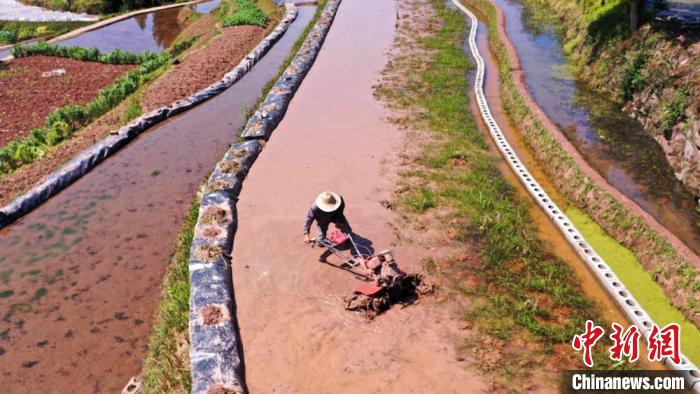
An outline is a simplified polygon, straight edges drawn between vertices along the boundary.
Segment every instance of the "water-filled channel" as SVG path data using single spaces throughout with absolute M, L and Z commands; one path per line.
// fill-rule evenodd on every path
M 118 392 L 131 376 L 139 372 L 159 295 L 162 278 L 174 248 L 181 221 L 198 187 L 235 138 L 244 120 L 243 109 L 255 103 L 265 83 L 273 77 L 315 11 L 313 7 L 300 7 L 298 17 L 286 33 L 246 76 L 219 96 L 150 130 L 65 190 L 0 233 L 0 384 L 5 392 L 41 392 L 48 387 L 57 392 L 93 391 Z
M 535 14 L 518 2 L 511 0 L 493 0 L 503 11 L 506 17 L 506 31 L 520 58 L 527 87 L 535 100 L 545 112 L 559 127 L 580 152 L 587 162 L 612 185 L 647 211 L 695 252 L 700 254 L 700 216 L 695 210 L 695 201 L 675 177 L 660 148 L 652 138 L 646 135 L 641 124 L 624 113 L 617 104 L 588 89 L 578 82 L 567 64 L 552 16 L 547 17 L 541 10 Z

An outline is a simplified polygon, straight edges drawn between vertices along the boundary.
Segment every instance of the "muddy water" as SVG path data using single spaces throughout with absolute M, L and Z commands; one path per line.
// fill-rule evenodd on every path
M 246 76 L 224 93 L 146 133 L 64 191 L 0 233 L 0 384 L 5 392 L 40 392 L 47 387 L 56 392 L 118 392 L 131 376 L 139 372 L 160 290 L 162 278 L 172 252 L 181 220 L 198 187 L 235 137 L 243 121 L 243 107 L 253 105 L 264 84 L 275 75 L 279 66 L 313 14 L 315 8 L 301 7 L 297 19 L 282 38 Z
M 78 36 L 61 42 L 62 45 L 73 46 L 79 46 L 89 48 L 96 48 L 102 51 L 110 51 L 116 49 L 133 52 L 149 51 L 159 52 L 170 46 L 178 35 L 186 26 L 184 20 L 178 17 L 182 10 L 181 6 L 137 15 L 92 31 L 87 32 Z M 220 0 L 215 0 L 191 6 L 197 13 L 209 13 L 219 6 Z
M 528 89 L 547 115 L 556 123 L 589 163 L 612 185 L 633 200 L 679 238 L 696 253 L 700 253 L 700 216 L 695 210 L 695 201 L 676 179 L 661 150 L 654 140 L 646 135 L 641 124 L 625 115 L 618 106 L 609 100 L 587 89 L 575 79 L 567 65 L 551 16 L 534 14 L 514 0 L 492 0 L 505 12 L 507 33 L 520 58 Z

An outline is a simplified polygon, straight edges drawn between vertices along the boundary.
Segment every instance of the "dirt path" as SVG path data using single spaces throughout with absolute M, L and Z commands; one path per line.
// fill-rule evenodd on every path
M 486 383 L 466 370 L 466 365 L 455 358 L 455 325 L 448 309 L 427 298 L 419 305 L 403 309 L 397 307 L 370 323 L 358 315 L 343 310 L 342 300 L 359 282 L 347 273 L 318 262 L 320 251 L 302 244 L 302 224 L 308 206 L 319 191 L 329 189 L 339 191 L 347 200 L 346 214 L 358 234 L 372 241 L 376 249 L 388 248 L 395 239 L 389 224 L 394 220 L 393 212 L 382 207 L 381 200 L 390 199 L 396 173 L 397 152 L 402 142 L 403 134 L 384 120 L 385 114 L 381 105 L 372 98 L 372 87 L 387 60 L 385 53 L 392 45 L 396 13 L 393 1 L 348 0 L 343 2 L 318 59 L 291 104 L 290 109 L 248 177 L 238 206 L 240 223 L 234 248 L 234 283 L 245 356 L 247 380 L 251 392 L 445 392 L 483 391 Z M 410 270 L 418 270 L 420 259 L 426 252 L 410 246 L 400 246 L 394 249 L 400 265 Z

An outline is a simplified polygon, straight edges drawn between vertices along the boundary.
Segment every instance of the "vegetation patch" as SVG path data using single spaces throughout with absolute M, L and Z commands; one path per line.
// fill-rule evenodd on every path
M 188 332 L 189 322 L 189 300 L 190 288 L 188 263 L 193 236 L 199 209 L 199 199 L 195 199 L 188 210 L 178 236 L 178 242 L 169 268 L 165 278 L 161 300 L 158 309 L 155 324 L 149 341 L 148 354 L 143 367 L 143 393 L 187 392 L 191 391 L 191 380 L 188 354 L 189 342 Z
M 589 319 L 605 325 L 593 303 L 586 297 L 576 281 L 575 273 L 560 259 L 545 248 L 528 213 L 529 207 L 499 172 L 495 161 L 469 110 L 470 106 L 467 94 L 471 89 L 465 70 L 471 69 L 463 49 L 467 29 L 463 16 L 455 10 L 449 10 L 441 0 L 431 0 L 436 15 L 429 25 L 433 28 L 418 39 L 418 54 L 410 52 L 392 60 L 393 67 L 403 64 L 403 73 L 397 86 L 383 84 L 376 90 L 391 106 L 400 109 L 410 108 L 409 115 L 396 121 L 433 131 L 415 161 L 419 168 L 403 172 L 403 191 L 399 197 L 403 202 L 404 213 L 419 215 L 417 221 L 423 223 L 421 213 L 442 210 L 449 219 L 440 232 L 467 248 L 473 244 L 480 254 L 472 257 L 466 252 L 429 265 L 431 270 L 441 272 L 452 281 L 451 285 L 461 297 L 465 297 L 463 318 L 478 329 L 478 335 L 465 340 L 461 347 L 478 361 L 478 368 L 495 371 L 506 377 L 527 375 L 527 369 L 517 365 L 519 357 L 543 358 L 554 353 L 555 347 L 568 345 Z M 530 350 L 535 356 L 502 357 L 508 350 L 502 348 L 505 340 L 534 343 Z M 598 366 L 612 367 L 603 350 L 596 357 Z M 568 360 L 564 365 L 575 366 L 569 353 L 554 355 Z M 485 354 L 496 351 L 495 361 Z
M 257 3 L 252 0 L 223 0 L 216 15 L 224 27 L 243 25 L 252 25 L 264 27 L 266 26 L 269 20 L 269 16 L 259 7 Z
M 269 19 L 267 15 L 251 0 L 235 0 L 235 11 L 229 16 L 222 21 L 224 27 L 243 25 L 254 25 L 264 27 L 267 23 Z

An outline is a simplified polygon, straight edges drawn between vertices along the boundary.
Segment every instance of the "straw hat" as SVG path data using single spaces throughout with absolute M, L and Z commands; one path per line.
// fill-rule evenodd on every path
M 325 191 L 318 195 L 315 201 L 316 206 L 320 209 L 325 212 L 332 212 L 336 210 L 340 207 L 341 203 L 341 198 L 339 194 L 329 191 Z

